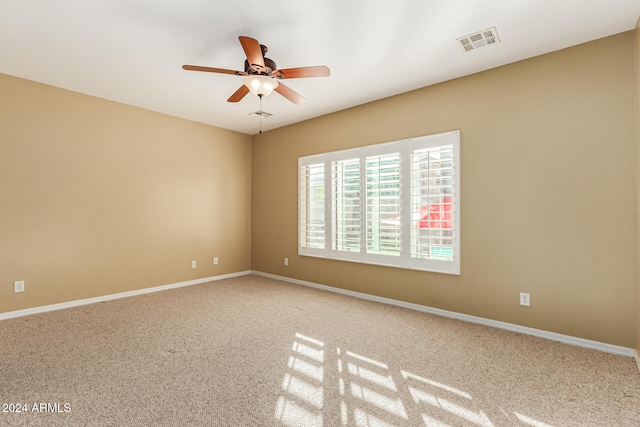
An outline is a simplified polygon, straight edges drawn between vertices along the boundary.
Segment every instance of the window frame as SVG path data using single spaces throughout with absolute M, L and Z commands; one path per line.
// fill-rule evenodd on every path
M 308 256 L 434 272 L 459 275 L 460 269 L 460 130 L 448 132 L 350 149 L 298 157 L 298 255 Z M 451 241 L 452 251 L 451 260 L 427 259 L 413 256 L 411 247 L 413 236 L 412 227 L 418 227 L 411 212 L 412 204 L 412 184 L 411 156 L 413 151 L 448 146 L 452 147 L 452 184 L 447 186 L 452 193 L 450 204 L 446 199 L 440 203 L 443 210 L 446 201 L 447 220 L 450 224 L 452 236 L 445 236 Z M 384 155 L 398 152 L 400 173 L 399 190 L 400 251 L 399 256 L 368 252 L 367 214 L 370 206 L 367 202 L 367 158 Z M 334 245 L 334 226 L 337 209 L 334 205 L 334 163 L 359 158 L 359 232 L 360 242 L 359 251 L 337 249 Z M 302 202 L 306 194 L 302 189 L 303 179 L 302 174 L 303 166 L 324 164 L 324 213 L 324 248 L 310 247 L 303 242 L 303 228 L 305 224 L 303 216 Z M 425 221 L 420 217 L 419 222 Z M 446 193 L 437 193 L 441 196 Z

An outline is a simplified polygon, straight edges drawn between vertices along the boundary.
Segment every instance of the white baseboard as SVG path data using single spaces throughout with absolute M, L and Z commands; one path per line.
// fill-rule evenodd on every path
M 358 298 L 397 306 L 423 312 L 465 321 L 506 330 L 525 334 L 548 339 L 580 347 L 598 350 L 608 353 L 630 357 L 635 357 L 640 369 L 640 358 L 635 349 L 599 342 L 518 325 L 464 314 L 406 302 L 343 289 L 276 275 L 252 270 L 252 274 L 305 286 Z
M 235 273 L 228 274 L 187 281 L 171 284 L 125 292 L 78 300 L 55 304 L 2 313 L 0 313 L 0 321 L 13 318 L 64 309 L 101 302 L 156 292 L 220 280 L 230 278 L 242 276 L 251 274 L 251 271 L 244 271 Z

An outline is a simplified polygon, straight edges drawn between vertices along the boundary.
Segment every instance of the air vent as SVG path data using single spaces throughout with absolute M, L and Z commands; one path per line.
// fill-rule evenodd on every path
M 495 44 L 500 42 L 495 26 L 485 30 L 457 39 L 458 42 L 464 51 L 468 52 L 479 48 L 485 46 Z
M 268 118 L 272 116 L 273 114 L 264 111 L 258 110 L 260 111 L 256 111 L 249 114 L 251 116 L 262 118 Z

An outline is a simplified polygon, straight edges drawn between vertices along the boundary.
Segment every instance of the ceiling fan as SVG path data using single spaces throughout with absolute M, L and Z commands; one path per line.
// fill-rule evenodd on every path
M 255 39 L 241 35 L 239 39 L 247 58 L 244 63 L 244 71 L 240 71 L 192 65 L 182 65 L 184 70 L 209 72 L 245 76 L 243 85 L 226 100 L 230 102 L 238 102 L 250 92 L 260 97 L 265 96 L 275 91 L 293 103 L 300 104 L 306 99 L 287 86 L 278 81 L 285 79 L 316 77 L 326 77 L 330 75 L 329 67 L 323 66 L 302 67 L 283 69 L 278 69 L 274 61 L 264 56 L 268 50 L 266 46 L 261 44 Z

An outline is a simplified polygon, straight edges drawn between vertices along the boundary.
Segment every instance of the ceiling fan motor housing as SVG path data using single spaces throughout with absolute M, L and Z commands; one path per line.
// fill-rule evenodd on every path
M 245 60 L 244 69 L 245 72 L 251 75 L 259 74 L 262 75 L 271 75 L 272 71 L 277 69 L 276 63 L 272 60 L 265 57 L 264 60 L 265 67 L 260 66 L 262 65 L 256 64 L 250 65 L 248 61 L 249 60 Z

